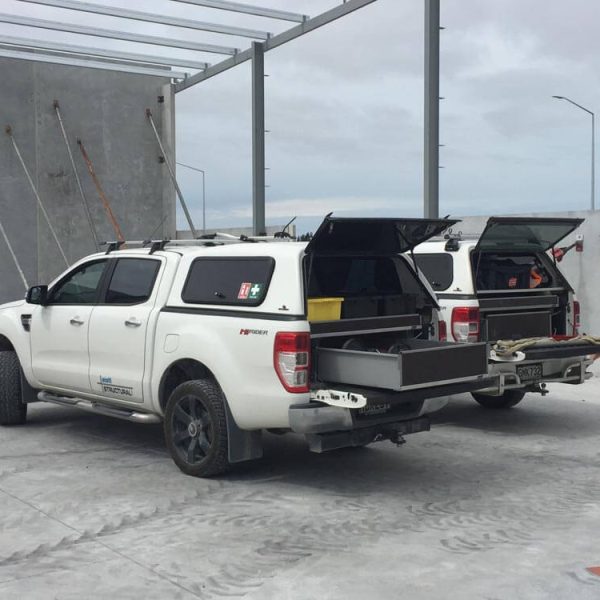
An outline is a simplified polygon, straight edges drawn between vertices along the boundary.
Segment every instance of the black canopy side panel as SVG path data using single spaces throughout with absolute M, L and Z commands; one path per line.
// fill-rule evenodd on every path
M 585 219 L 577 218 L 558 218 L 510 217 L 491 217 L 488 221 L 475 250 L 480 251 L 522 251 L 545 252 L 557 244 L 581 225 Z
M 338 218 L 327 216 L 306 248 L 306 253 L 318 255 L 392 255 L 406 252 L 430 238 L 440 234 L 447 228 L 457 223 L 457 220 L 441 219 L 407 219 L 385 218 Z

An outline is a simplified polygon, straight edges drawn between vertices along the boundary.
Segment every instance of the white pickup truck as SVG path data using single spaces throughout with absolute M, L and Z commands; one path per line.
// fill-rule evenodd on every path
M 490 362 L 490 372 L 499 376 L 497 386 L 473 393 L 475 400 L 486 408 L 496 409 L 511 408 L 520 402 L 527 392 L 547 393 L 546 384 L 552 382 L 580 384 L 592 376 L 587 370 L 599 348 L 579 338 L 580 306 L 570 285 L 549 253 L 562 240 L 578 228 L 584 220 L 575 218 L 529 217 L 490 217 L 482 234 L 474 236 L 447 234 L 445 238 L 427 241 L 414 250 L 418 266 L 428 279 L 437 295 L 450 339 L 459 343 L 531 340 L 541 338 L 535 345 L 526 345 L 509 357 L 497 357 Z
M 28 402 L 42 400 L 142 423 L 163 422 L 167 446 L 177 466 L 188 475 L 205 476 L 220 473 L 233 463 L 262 456 L 261 430 L 304 433 L 312 451 L 319 452 L 386 439 L 401 443 L 405 434 L 430 429 L 427 415 L 445 404 L 445 394 L 489 387 L 486 344 L 452 344 L 439 341 L 437 303 L 424 278 L 420 278 L 403 253 L 455 223 L 447 220 L 397 219 L 326 219 L 310 242 L 254 243 L 250 240 L 201 239 L 182 244 L 155 241 L 137 250 L 110 245 L 107 252 L 83 258 L 49 286 L 34 286 L 24 300 L 0 306 L 0 425 L 25 423 Z M 310 302 L 319 299 L 340 308 L 333 318 L 308 319 Z

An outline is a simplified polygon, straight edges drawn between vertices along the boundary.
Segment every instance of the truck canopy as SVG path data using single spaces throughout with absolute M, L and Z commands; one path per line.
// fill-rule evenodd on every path
M 486 252 L 505 251 L 545 252 L 554 246 L 580 226 L 584 220 L 580 218 L 542 218 L 520 217 L 490 217 L 474 251 Z
M 358 255 L 389 256 L 410 251 L 419 244 L 441 233 L 445 230 L 459 221 L 450 219 L 421 219 L 375 218 L 344 218 L 327 216 L 316 232 L 306 248 L 306 253 L 320 256 L 345 255 Z

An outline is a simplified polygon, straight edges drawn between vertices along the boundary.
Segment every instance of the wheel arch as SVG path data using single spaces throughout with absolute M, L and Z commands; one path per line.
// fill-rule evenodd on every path
M 212 371 L 203 363 L 195 359 L 185 358 L 180 358 L 169 365 L 163 374 L 159 384 L 158 395 L 159 405 L 164 415 L 164 413 L 169 397 L 175 388 L 182 383 L 193 380 L 202 379 L 209 379 L 218 384 L 218 382 Z
M 0 334 L 0 351 L 15 351 L 15 348 L 9 338 L 2 334 Z
M 262 457 L 262 438 L 261 431 L 242 430 L 238 426 L 233 416 L 226 397 L 214 373 L 203 363 L 195 359 L 181 358 L 170 364 L 160 379 L 158 400 L 163 416 L 170 395 L 177 386 L 188 381 L 200 379 L 208 379 L 215 383 L 221 389 L 225 408 L 228 433 L 228 454 L 230 463 L 237 463 Z

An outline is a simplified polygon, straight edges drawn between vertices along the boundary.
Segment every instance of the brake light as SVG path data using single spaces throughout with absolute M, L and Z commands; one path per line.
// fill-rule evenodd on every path
M 478 308 L 474 307 L 455 307 L 452 312 L 451 323 L 451 329 L 454 340 L 458 342 L 476 342 L 479 340 L 480 326 L 480 313 Z
M 575 336 L 579 335 L 580 324 L 581 316 L 581 310 L 579 301 L 575 300 L 573 303 L 573 335 Z
M 447 341 L 447 325 L 445 320 L 439 320 L 438 323 L 438 335 L 439 341 Z
M 275 337 L 274 350 L 274 368 L 285 390 L 292 393 L 304 393 L 309 392 L 310 344 L 310 334 L 306 332 L 278 332 Z

